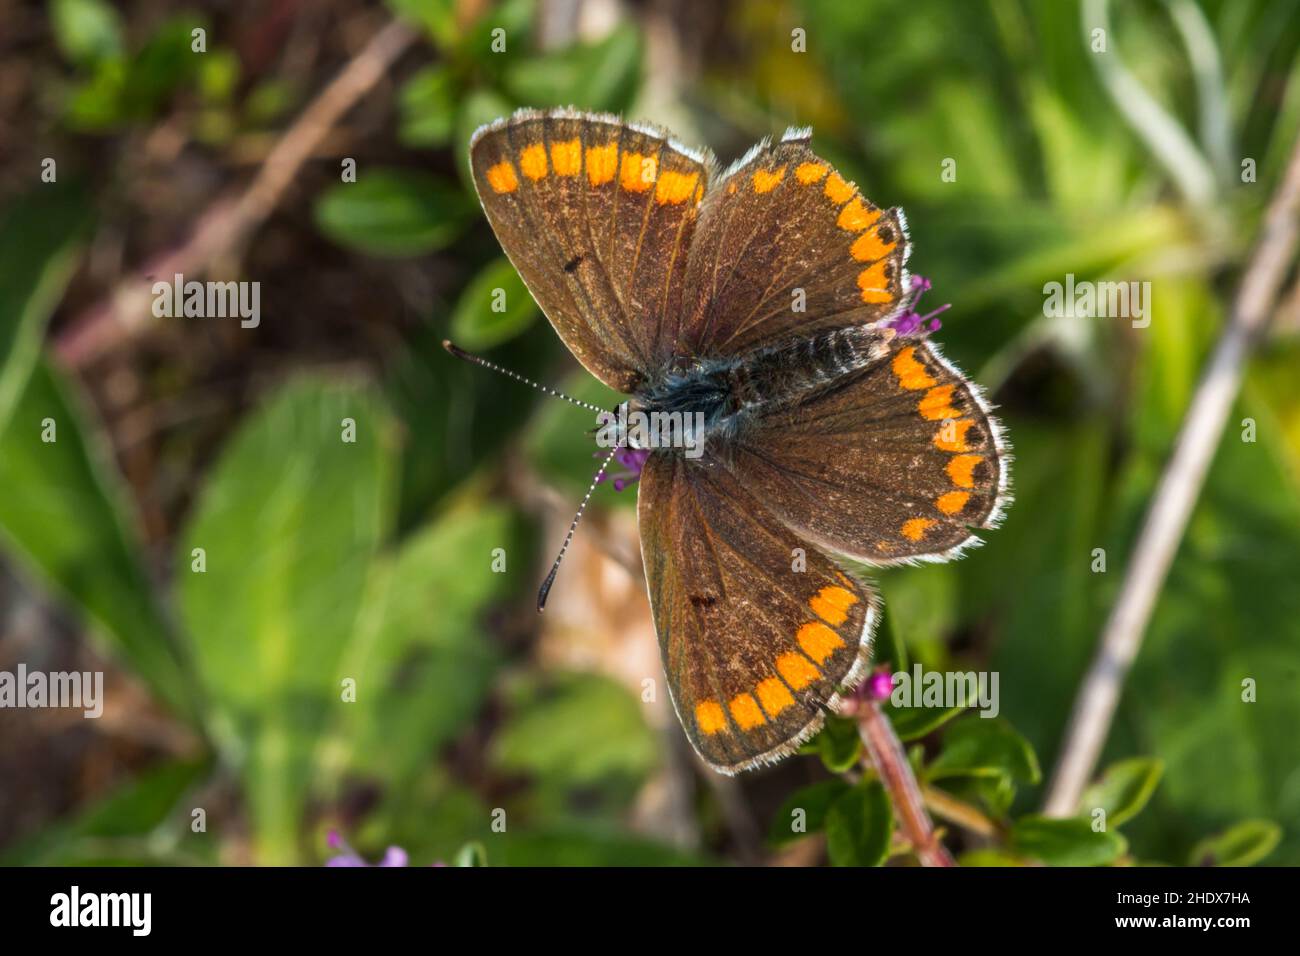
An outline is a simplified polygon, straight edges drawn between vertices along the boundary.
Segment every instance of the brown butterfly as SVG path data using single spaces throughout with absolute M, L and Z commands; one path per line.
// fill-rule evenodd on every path
M 902 211 L 878 209 L 809 148 L 810 130 L 789 130 L 779 143 L 762 142 L 720 176 L 710 155 L 685 147 L 664 131 L 600 114 L 524 111 L 479 129 L 471 141 L 472 173 L 484 210 L 506 253 L 566 346 L 594 376 L 632 398 L 619 407 L 614 450 L 640 477 L 638 511 L 648 590 L 673 703 L 690 741 L 711 767 L 728 774 L 776 761 L 814 734 L 844 693 L 865 678 L 879 605 L 877 593 L 834 556 L 875 565 L 949 560 L 979 541 L 969 529 L 996 525 L 1008 500 L 1008 447 L 978 388 L 939 354 L 914 306 L 922 286 L 907 276 L 908 239 Z M 667 422 L 656 445 L 626 422 Z

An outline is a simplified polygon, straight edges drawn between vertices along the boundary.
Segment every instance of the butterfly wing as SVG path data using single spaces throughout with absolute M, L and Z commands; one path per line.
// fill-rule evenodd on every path
M 865 673 L 877 610 L 877 596 L 864 584 L 846 575 L 826 555 L 807 547 L 724 468 L 660 452 L 649 457 L 641 476 L 638 510 L 648 587 L 668 683 L 677 713 L 693 746 L 713 768 L 729 774 L 781 759 L 820 728 L 826 708 L 837 704 L 840 687 L 854 685 Z
M 1009 501 L 1008 484 L 1010 455 L 999 425 L 979 391 L 925 339 L 905 338 L 893 340 L 884 358 L 826 391 L 814 393 L 799 404 L 758 415 L 740 441 L 729 464 L 736 478 L 797 534 L 833 552 L 878 565 L 948 559 L 979 540 L 969 529 L 995 527 Z
M 686 310 L 679 336 L 677 355 L 688 357 L 716 357 L 733 355 L 783 337 L 877 321 L 900 311 L 905 299 L 905 264 L 909 250 L 905 221 L 900 209 L 879 210 L 805 145 L 810 132 L 795 130 L 777 145 L 761 144 L 716 183 L 704 199 L 686 273 Z
M 712 161 L 651 128 L 624 124 L 613 117 L 567 111 L 522 111 L 480 129 L 470 142 L 474 183 L 487 216 L 503 248 L 564 343 L 587 369 L 616 390 L 631 392 L 654 371 L 664 368 L 675 338 L 687 261 L 699 205 L 708 185 Z

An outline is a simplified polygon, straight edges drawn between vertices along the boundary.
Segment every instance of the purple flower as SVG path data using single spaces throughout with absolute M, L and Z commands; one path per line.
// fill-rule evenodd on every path
M 626 470 L 613 474 L 606 472 L 597 479 L 601 482 L 608 480 L 612 481 L 615 491 L 621 491 L 639 479 L 642 470 L 651 453 L 649 449 L 636 449 L 624 446 L 619 448 L 614 455 L 614 460 Z M 603 453 L 597 452 L 592 457 L 603 458 Z
M 893 678 L 887 666 L 883 666 L 875 671 L 867 680 L 867 693 L 870 698 L 876 701 L 882 701 L 890 697 L 893 689 Z
M 349 845 L 337 831 L 331 830 L 326 840 L 331 849 L 344 851 L 340 855 L 333 857 L 326 862 L 326 867 L 406 867 L 408 863 L 408 856 L 405 850 L 396 846 L 388 847 L 382 859 L 377 864 L 369 864 Z
M 903 337 L 936 331 L 943 325 L 935 316 L 950 308 L 950 304 L 946 304 L 924 315 L 919 314 L 917 306 L 925 292 L 933 286 L 927 278 L 918 275 L 912 277 L 908 292 L 914 292 L 915 296 L 906 312 L 886 322 L 886 326 L 894 329 L 898 335 Z

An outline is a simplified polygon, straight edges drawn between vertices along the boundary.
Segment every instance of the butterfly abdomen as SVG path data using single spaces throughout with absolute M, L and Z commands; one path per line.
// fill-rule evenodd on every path
M 774 402 L 785 402 L 803 392 L 814 389 L 867 366 L 884 354 L 886 341 L 879 331 L 866 326 L 850 326 L 779 346 L 759 350 L 736 361 L 727 371 L 727 384 L 733 410 L 738 412 Z

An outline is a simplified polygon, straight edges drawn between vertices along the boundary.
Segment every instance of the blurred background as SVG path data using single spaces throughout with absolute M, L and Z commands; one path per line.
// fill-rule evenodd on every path
M 535 592 L 594 468 L 590 415 L 446 356 L 442 338 L 607 407 L 614 401 L 566 353 L 501 253 L 467 179 L 467 140 L 476 126 L 524 106 L 574 105 L 658 123 L 729 162 L 762 136 L 812 124 L 815 148 L 877 203 L 905 207 L 915 245 L 911 263 L 952 306 L 937 340 L 998 402 L 1016 451 L 1014 504 L 1003 527 L 960 563 L 879 573 L 887 610 L 877 658 L 898 666 L 999 672 L 1000 717 L 888 707 L 954 851 L 969 863 L 1300 863 L 1300 296 L 1285 299 L 1256 355 L 1120 705 L 1090 803 L 1111 809 L 1111 832 L 1051 827 L 1035 816 L 1075 691 L 1122 578 L 1140 520 L 1300 127 L 1300 7 L 1292 0 L 970 0 L 782 0 L 704 4 L 680 0 L 313 0 L 0 2 L 0 670 L 104 671 L 104 716 L 90 721 L 73 709 L 0 709 L 0 863 L 318 864 L 337 854 L 325 835 L 335 829 L 367 860 L 400 845 L 414 864 L 911 863 L 842 722 L 776 769 L 725 780 L 696 762 L 668 702 L 639 565 L 633 491 L 600 487 L 542 617 Z M 260 282 L 260 320 L 154 316 L 151 284 L 173 278 Z M 1150 281 L 1152 322 L 1043 316 L 1045 282 Z M 807 833 L 791 833 L 791 807 L 808 810 Z

